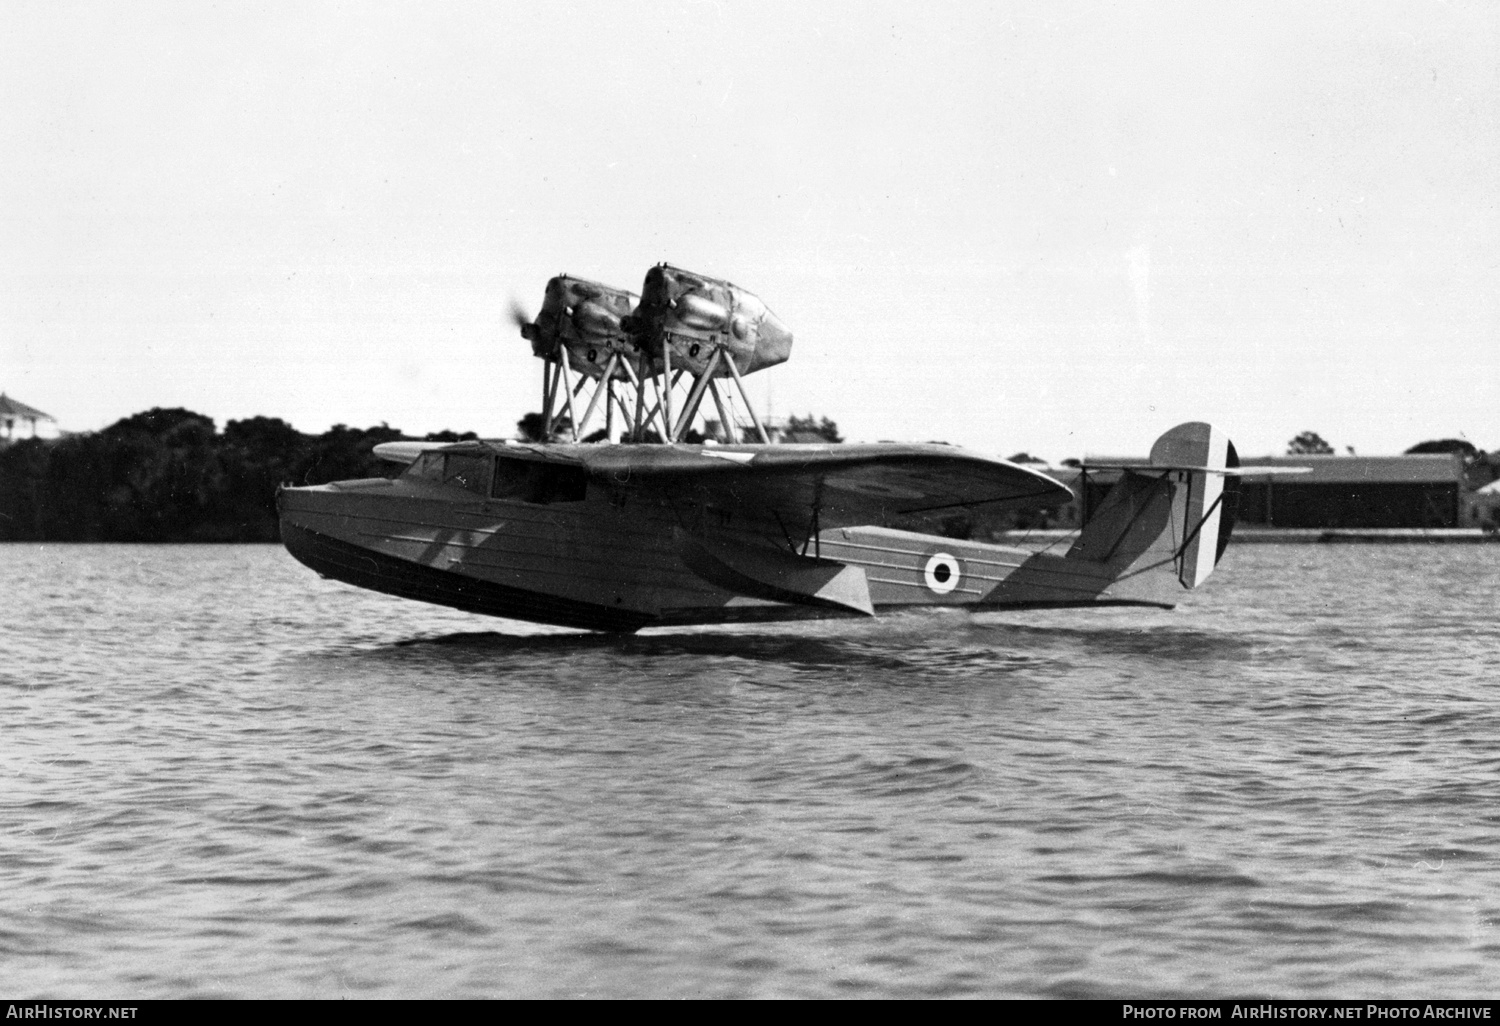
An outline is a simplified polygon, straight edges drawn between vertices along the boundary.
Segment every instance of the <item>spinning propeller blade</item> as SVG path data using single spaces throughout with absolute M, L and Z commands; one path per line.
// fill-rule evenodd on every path
M 525 336 L 525 329 L 533 320 L 519 301 L 511 298 L 509 308 L 509 313 L 512 320 Z

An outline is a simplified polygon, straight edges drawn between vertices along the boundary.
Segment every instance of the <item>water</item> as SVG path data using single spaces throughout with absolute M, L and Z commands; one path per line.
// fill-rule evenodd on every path
M 905 614 L 877 621 L 658 631 L 621 641 L 487 619 L 377 596 L 316 578 L 276 547 L 3 546 L 0 559 L 8 611 L 0 625 L 0 992 L 17 997 L 370 996 L 1492 996 L 1500 986 L 1500 625 L 1500 546 L 1244 546 L 1179 610 Z

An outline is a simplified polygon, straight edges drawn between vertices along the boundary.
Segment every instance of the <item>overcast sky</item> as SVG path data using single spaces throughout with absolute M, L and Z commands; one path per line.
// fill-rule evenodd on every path
M 687 3 L 79 3 L 7 1 L 0 20 L 0 389 L 82 431 L 153 406 L 186 406 L 218 420 L 279 415 L 304 431 L 385 422 L 415 434 L 445 427 L 502 436 L 539 403 L 540 366 L 505 314 L 512 296 L 535 311 L 548 276 L 564 271 L 638 290 L 647 268 L 661 260 L 735 281 L 760 295 L 797 336 L 790 363 L 750 380 L 774 412 L 831 415 L 851 439 L 944 439 L 996 454 L 1143 453 L 1159 431 L 1188 418 L 1221 423 L 1248 454 L 1278 451 L 1303 428 L 1365 453 L 1396 452 L 1421 439 L 1461 435 L 1488 449 L 1500 442 L 1500 3 L 838 3 L 715 0 Z

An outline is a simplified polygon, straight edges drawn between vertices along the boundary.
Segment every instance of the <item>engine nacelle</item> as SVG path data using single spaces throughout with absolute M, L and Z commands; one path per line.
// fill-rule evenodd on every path
M 533 355 L 545 359 L 558 359 L 565 352 L 571 369 L 595 378 L 602 377 L 611 355 L 618 354 L 635 362 L 639 353 L 636 343 L 621 325 L 635 304 L 636 296 L 625 290 L 561 274 L 549 280 L 541 309 L 532 323 L 521 325 L 521 335 L 532 343 Z M 612 377 L 624 380 L 627 376 L 623 369 L 617 369 Z
M 704 373 L 715 350 L 722 350 L 742 375 L 785 362 L 789 358 L 793 335 L 757 296 L 731 283 L 680 269 L 664 263 L 652 268 L 647 274 L 638 307 L 623 323 L 655 365 L 660 365 L 664 350 L 669 346 L 672 369 L 683 368 L 694 374 Z M 716 377 L 729 376 L 730 370 L 721 360 L 713 372 Z

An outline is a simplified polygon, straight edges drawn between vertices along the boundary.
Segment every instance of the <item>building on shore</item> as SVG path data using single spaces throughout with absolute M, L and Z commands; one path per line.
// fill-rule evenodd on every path
M 1240 496 L 1239 521 L 1244 524 L 1294 528 L 1451 528 L 1472 526 L 1464 461 L 1457 453 L 1371 457 L 1326 455 L 1244 458 L 1245 466 L 1306 468 L 1307 473 L 1245 479 Z
M 13 399 L 0 391 L 0 446 L 29 437 L 38 437 L 38 424 L 56 425 L 55 419 L 42 411 Z M 56 432 L 44 431 L 44 435 L 54 436 Z
M 1246 467 L 1305 468 L 1305 473 L 1243 478 L 1238 505 L 1238 522 L 1247 526 L 1290 528 L 1317 528 L 1422 529 L 1479 527 L 1494 518 L 1493 501 L 1485 502 L 1479 490 L 1489 479 L 1478 480 L 1461 455 L 1448 453 L 1373 457 L 1325 455 L 1244 458 L 1241 463 Z M 1118 471 L 1091 471 L 1081 476 L 1077 470 L 1059 468 L 1051 474 L 1075 490 L 1074 506 L 1057 511 L 1058 526 L 1078 524 L 1080 514 L 1096 506 L 1118 476 Z M 1147 459 L 1089 456 L 1083 463 L 1110 466 L 1147 465 Z

